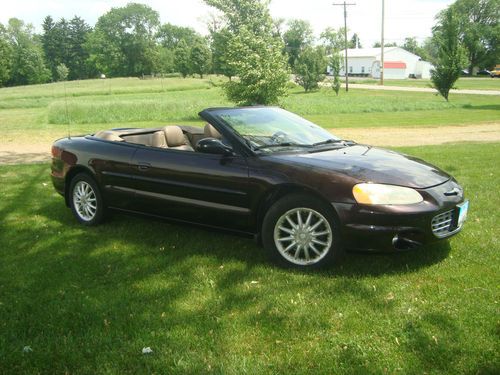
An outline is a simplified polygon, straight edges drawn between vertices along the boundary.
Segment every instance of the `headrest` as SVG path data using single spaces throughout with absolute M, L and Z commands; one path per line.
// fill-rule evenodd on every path
M 184 145 L 186 144 L 186 140 L 181 128 L 178 126 L 167 126 L 163 128 L 168 147 L 175 147 L 179 146 Z
M 210 124 L 207 123 L 204 128 L 204 135 L 207 137 L 216 138 L 218 139 L 222 138 L 221 134 Z
M 117 141 L 119 142 L 124 141 L 116 132 L 107 130 L 109 131 L 100 131 L 93 136 L 100 138 L 101 139 L 102 139 L 110 141 Z

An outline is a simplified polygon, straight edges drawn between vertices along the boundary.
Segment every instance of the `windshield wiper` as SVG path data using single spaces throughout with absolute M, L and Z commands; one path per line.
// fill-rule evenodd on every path
M 329 144 L 334 143 L 340 143 L 344 142 L 343 140 L 339 139 L 327 139 L 327 140 L 319 142 L 313 143 L 312 145 L 313 147 L 316 146 Z
M 313 146 L 311 145 L 305 144 L 301 144 L 290 142 L 282 142 L 284 143 L 280 143 L 265 145 L 254 148 L 255 151 L 268 148 L 285 147 L 307 147 L 309 148 Z

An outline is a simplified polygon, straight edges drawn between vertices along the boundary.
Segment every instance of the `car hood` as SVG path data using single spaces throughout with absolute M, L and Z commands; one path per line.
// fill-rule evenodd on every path
M 290 164 L 300 165 L 309 169 L 321 168 L 344 174 L 361 181 L 396 185 L 422 189 L 440 184 L 450 179 L 449 175 L 438 168 L 419 159 L 392 151 L 364 145 L 353 145 L 353 146 L 318 152 L 299 154 L 275 154 L 270 157 Z

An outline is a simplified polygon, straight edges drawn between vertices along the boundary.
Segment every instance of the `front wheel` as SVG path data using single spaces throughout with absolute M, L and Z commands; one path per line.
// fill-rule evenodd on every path
M 274 204 L 267 213 L 263 222 L 262 235 L 264 246 L 274 260 L 283 265 L 299 268 L 312 268 L 321 267 L 332 263 L 339 258 L 342 252 L 340 242 L 338 221 L 331 209 L 325 206 L 323 202 L 311 196 L 299 194 L 294 194 L 283 198 Z
M 102 198 L 98 187 L 94 179 L 87 174 L 81 173 L 75 176 L 71 181 L 69 193 L 71 211 L 80 223 L 88 226 L 97 225 L 103 220 L 104 208 Z

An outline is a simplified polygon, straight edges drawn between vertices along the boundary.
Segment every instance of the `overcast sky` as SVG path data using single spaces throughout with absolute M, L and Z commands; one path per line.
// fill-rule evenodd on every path
M 44 17 L 50 14 L 55 20 L 62 17 L 71 18 L 75 15 L 80 16 L 93 26 L 99 17 L 112 8 L 126 5 L 131 0 L 3 0 L 0 9 L 0 22 L 5 24 L 9 18 L 16 17 L 33 24 L 37 31 L 41 31 L 40 25 Z M 451 4 L 454 0 L 385 0 L 386 16 L 386 29 L 385 36 L 387 41 L 400 43 L 408 36 L 416 36 L 420 42 L 430 35 L 436 13 Z M 343 9 L 339 6 L 332 6 L 332 2 L 342 2 L 338 0 L 308 0 L 304 1 L 286 0 L 272 0 L 270 8 L 273 17 L 289 19 L 298 18 L 308 20 L 313 27 L 317 35 L 327 27 L 340 28 L 343 24 Z M 178 25 L 191 26 L 201 33 L 206 35 L 206 29 L 204 25 L 204 17 L 213 10 L 206 6 L 202 0 L 136 0 L 136 2 L 147 4 L 159 12 L 162 22 L 168 22 Z M 348 28 L 351 32 L 357 32 L 364 47 L 371 47 L 373 43 L 380 40 L 381 18 L 381 6 L 382 0 L 348 0 L 356 5 L 348 7 Z

